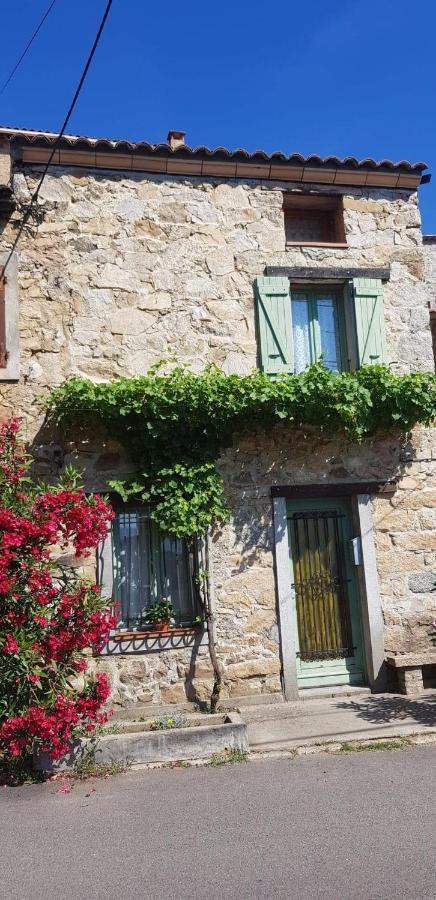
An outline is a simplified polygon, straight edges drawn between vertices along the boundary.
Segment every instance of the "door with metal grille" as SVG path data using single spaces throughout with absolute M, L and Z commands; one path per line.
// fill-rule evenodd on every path
M 363 683 L 364 673 L 358 587 L 351 542 L 353 536 L 351 515 L 347 500 L 343 498 L 325 498 L 316 500 L 299 500 L 288 503 L 288 528 L 291 564 L 291 576 L 297 655 L 297 668 L 300 687 L 347 683 Z

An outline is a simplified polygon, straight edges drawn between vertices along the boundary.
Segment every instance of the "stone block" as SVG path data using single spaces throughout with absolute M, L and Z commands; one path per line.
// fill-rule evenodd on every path
M 155 316 L 150 315 L 138 309 L 130 308 L 120 309 L 111 316 L 110 323 L 110 329 L 113 334 L 128 335 L 137 335 L 149 331 L 155 326 L 156 322 Z
M 263 686 L 262 680 L 253 678 L 253 679 L 234 682 L 229 683 L 229 696 L 232 698 L 247 698 L 259 696 L 262 692 Z
M 147 690 L 142 690 L 137 696 L 137 702 L 141 703 L 145 703 L 152 702 L 154 698 L 153 690 L 149 689 L 145 689 Z
M 108 262 L 99 273 L 96 273 L 93 280 L 96 288 L 110 288 L 122 291 L 134 291 L 138 290 L 139 286 L 138 280 L 134 274 Z
M 187 700 L 185 687 L 184 683 L 176 683 L 169 685 L 162 685 L 160 691 L 161 701 L 170 704 Z
M 420 571 L 422 572 L 412 573 L 408 579 L 408 586 L 410 591 L 420 594 L 423 593 L 430 593 L 436 591 L 436 571 Z
M 213 251 L 206 256 L 206 263 L 210 273 L 213 275 L 225 275 L 230 273 L 235 269 L 233 252 L 229 249 L 222 249 Z
M 276 620 L 275 608 L 263 608 L 255 611 L 247 619 L 245 627 L 245 631 L 248 633 L 253 632 L 260 634 L 264 631 L 271 629 Z
M 400 693 L 407 695 L 420 695 L 423 691 L 422 667 L 416 667 L 414 668 L 404 668 L 398 670 L 398 684 Z
M 142 685 L 146 678 L 147 670 L 147 666 L 145 660 L 132 656 L 123 661 L 121 670 L 119 676 L 120 682 L 125 685 L 137 685 L 138 681 Z
M 250 206 L 249 192 L 240 185 L 231 185 L 223 183 L 217 185 L 214 190 L 213 197 L 213 201 L 217 207 L 224 209 L 233 209 L 246 207 Z
M 436 529 L 433 531 L 407 532 L 392 535 L 392 540 L 395 547 L 411 551 L 419 551 L 436 550 Z
M 246 679 L 276 674 L 280 672 L 280 658 L 262 658 L 250 659 L 244 662 L 228 665 L 225 670 L 225 679 L 234 680 Z
M 138 309 L 151 311 L 166 312 L 172 308 L 172 301 L 170 293 L 161 292 L 157 292 L 150 295 L 139 294 L 137 302 Z

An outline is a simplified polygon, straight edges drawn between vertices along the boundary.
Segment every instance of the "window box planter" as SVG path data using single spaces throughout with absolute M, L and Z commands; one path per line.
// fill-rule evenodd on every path
M 162 623 L 169 626 L 161 629 L 157 627 L 157 622 L 148 628 L 144 628 L 134 631 L 122 631 L 116 632 L 111 635 L 111 641 L 118 643 L 128 640 L 153 638 L 154 637 L 163 635 L 174 636 L 181 636 L 193 634 L 203 630 L 203 623 L 194 625 L 182 626 L 173 626 L 169 623 Z

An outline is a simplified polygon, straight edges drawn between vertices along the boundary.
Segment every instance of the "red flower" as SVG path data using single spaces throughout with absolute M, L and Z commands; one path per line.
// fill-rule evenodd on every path
M 19 645 L 13 635 L 9 634 L 6 635 L 6 639 L 2 649 L 4 653 L 9 654 L 15 654 L 20 650 Z
M 56 759 L 65 754 L 77 728 L 89 732 L 108 717 L 103 710 L 111 690 L 105 675 L 87 681 L 81 694 L 70 683 L 72 673 L 87 672 L 86 650 L 91 647 L 98 651 L 104 646 L 116 621 L 100 594 L 99 586 L 84 584 L 76 570 L 60 574 L 53 549 L 73 545 L 76 555 L 89 555 L 106 536 L 113 513 L 102 497 L 90 497 L 72 484 L 40 493 L 39 488 L 28 481 L 26 475 L 31 461 L 18 439 L 19 421 L 15 419 L 0 426 L 0 680 L 2 687 L 2 700 L 9 712 L 0 714 L 0 752 L 14 756 L 31 753 L 36 745 Z

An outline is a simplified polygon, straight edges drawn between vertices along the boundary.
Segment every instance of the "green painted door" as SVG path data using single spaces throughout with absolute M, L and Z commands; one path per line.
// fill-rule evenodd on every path
M 365 679 L 358 585 L 352 540 L 354 536 L 349 503 L 344 497 L 289 501 L 287 506 L 294 624 L 296 639 L 298 683 L 301 688 L 327 685 L 364 683 Z

